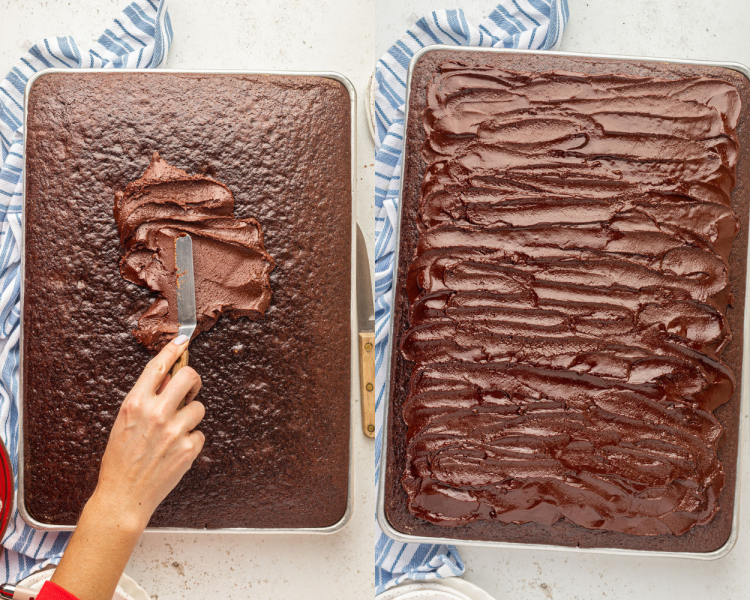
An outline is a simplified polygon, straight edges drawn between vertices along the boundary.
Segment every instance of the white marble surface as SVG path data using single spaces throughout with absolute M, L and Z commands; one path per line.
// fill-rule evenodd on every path
M 750 463 L 745 450 L 739 543 L 728 556 L 718 561 L 706 562 L 680 559 L 644 558 L 523 550 L 495 550 L 460 546 L 461 554 L 467 565 L 466 579 L 479 585 L 500 600 L 568 600 L 652 598 L 691 600 L 744 598 L 748 596 L 750 551 Z M 569 0 L 570 20 L 560 49 L 568 51 L 733 61 L 750 65 L 750 46 L 747 35 L 747 24 L 750 20 L 750 1 L 739 0 Z M 431 0 L 379 0 L 379 5 L 389 6 L 379 21 L 377 45 L 381 54 L 403 30 L 426 12 L 439 8 L 452 8 L 460 4 L 471 23 L 476 23 L 494 7 L 492 0 L 465 0 L 448 4 Z
M 353 518 L 341 532 L 328 536 L 179 535 L 146 533 L 125 570 L 156 599 L 203 598 L 274 600 L 321 598 L 339 600 L 374 596 L 374 504 L 373 443 L 362 436 L 357 402 L 354 455 L 355 467 L 355 497 Z M 360 95 L 358 126 L 359 131 L 357 215 L 371 249 L 373 238 L 374 179 L 370 175 L 375 157 L 361 106 L 361 95 L 377 55 L 373 43 L 374 0 L 283 0 L 170 0 L 169 8 L 175 35 L 167 66 L 175 68 L 193 68 L 339 71 L 351 79 Z M 47 36 L 73 35 L 81 47 L 86 49 L 130 0 L 0 0 L 0 72 L 2 77 L 29 46 Z

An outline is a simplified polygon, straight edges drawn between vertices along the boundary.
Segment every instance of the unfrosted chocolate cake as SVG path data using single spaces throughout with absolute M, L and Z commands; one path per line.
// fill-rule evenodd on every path
M 257 244 L 254 220 L 262 224 L 264 247 L 276 266 L 270 274 L 271 297 L 259 290 L 257 308 L 270 301 L 261 319 L 223 317 L 192 341 L 189 361 L 204 380 L 199 397 L 207 411 L 200 428 L 207 438 L 204 450 L 181 482 L 156 511 L 150 526 L 291 528 L 331 526 L 342 518 L 347 506 L 350 420 L 351 142 L 350 95 L 340 82 L 322 77 L 174 73 L 53 73 L 37 78 L 29 95 L 26 149 L 26 240 L 23 324 L 24 503 L 31 516 L 45 524 L 73 525 L 96 483 L 100 459 L 121 402 L 151 355 L 131 333 L 158 295 L 120 276 L 120 238 L 113 210 L 114 195 L 143 178 L 155 151 L 170 165 L 212 189 L 224 214 L 233 195 L 233 227 L 248 228 L 246 244 Z M 258 254 L 261 271 L 269 271 L 269 261 Z M 217 234 L 227 234 L 223 220 Z
M 650 549 L 706 551 L 720 547 L 730 532 L 734 496 L 745 269 L 744 256 L 747 224 L 747 204 L 737 183 L 747 168 L 740 155 L 746 117 L 741 118 L 741 92 L 748 90 L 745 78 L 729 70 L 635 63 L 529 57 L 521 69 L 519 56 L 434 52 L 422 57 L 412 79 L 394 344 L 387 502 L 387 518 L 400 531 L 439 537 Z

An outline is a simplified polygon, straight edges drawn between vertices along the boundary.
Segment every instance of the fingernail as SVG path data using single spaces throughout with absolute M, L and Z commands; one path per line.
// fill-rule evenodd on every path
M 187 342 L 189 338 L 185 335 L 182 334 L 173 340 L 174 345 L 181 345 Z

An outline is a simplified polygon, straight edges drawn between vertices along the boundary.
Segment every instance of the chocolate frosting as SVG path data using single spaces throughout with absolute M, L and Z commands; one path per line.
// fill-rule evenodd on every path
M 724 430 L 712 412 L 731 398 L 736 382 L 720 355 L 731 338 L 725 311 L 732 301 L 727 260 L 740 223 L 729 205 L 738 151 L 736 131 L 741 106 L 737 89 L 723 81 L 700 77 L 665 79 L 555 72 L 532 74 L 445 62 L 428 88 L 423 158 L 427 164 L 418 211 L 419 243 L 408 273 L 409 329 L 401 344 L 402 355 L 414 365 L 403 417 L 408 427 L 404 484 L 412 514 L 436 524 L 454 526 L 478 520 L 552 525 L 562 517 L 584 527 L 639 535 L 680 534 L 713 519 L 725 476 L 717 456 Z
M 178 333 L 176 296 L 175 239 L 189 233 L 193 243 L 197 324 L 193 337 L 211 328 L 223 313 L 235 318 L 246 316 L 253 320 L 261 318 L 270 304 L 271 294 L 269 276 L 275 265 L 273 258 L 265 251 L 261 226 L 254 218 L 234 219 L 234 197 L 227 187 L 207 176 L 190 174 L 167 163 L 156 152 L 143 176 L 116 194 L 114 209 L 122 250 L 120 273 L 127 280 L 159 293 L 159 297 L 141 316 L 133 333 L 137 340 L 152 352 L 156 352 Z

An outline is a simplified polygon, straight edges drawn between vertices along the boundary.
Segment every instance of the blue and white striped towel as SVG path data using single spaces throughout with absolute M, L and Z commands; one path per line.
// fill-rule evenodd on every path
M 436 44 L 551 50 L 559 44 L 568 18 L 567 0 L 503 0 L 478 27 L 468 24 L 462 10 L 439 10 L 421 19 L 379 60 L 376 69 L 376 188 L 375 206 L 376 230 L 375 264 L 376 356 L 376 481 L 379 474 L 382 444 L 385 380 L 388 366 L 385 362 L 393 284 L 395 233 L 398 216 L 399 189 L 403 142 L 407 67 L 412 56 L 423 47 Z M 461 575 L 464 571 L 463 563 L 454 546 L 398 543 L 381 532 L 376 547 L 376 595 L 408 579 L 432 579 Z
M 18 450 L 19 325 L 20 255 L 22 229 L 23 99 L 26 82 L 37 71 L 55 67 L 80 68 L 145 68 L 161 66 L 165 61 L 173 36 L 165 0 L 136 0 L 126 7 L 88 52 L 82 53 L 71 36 L 46 39 L 32 47 L 16 64 L 0 85 L 0 143 L 2 154 L 0 175 L 0 435 L 8 448 L 17 482 Z M 2 562 L 6 571 L 0 576 L 1 581 L 14 582 L 49 564 L 58 562 L 67 543 L 69 535 L 38 532 L 25 524 L 15 510 L 2 543 Z

